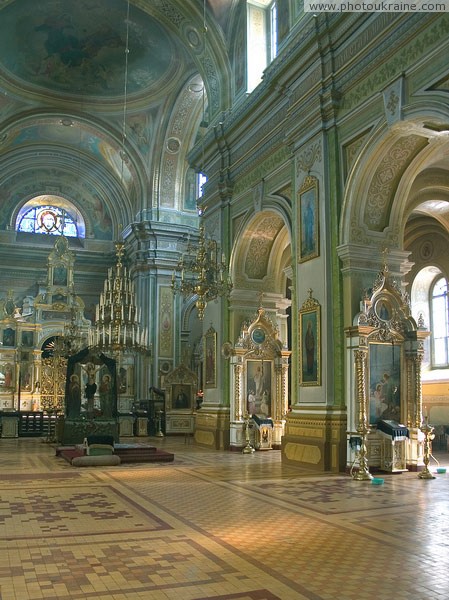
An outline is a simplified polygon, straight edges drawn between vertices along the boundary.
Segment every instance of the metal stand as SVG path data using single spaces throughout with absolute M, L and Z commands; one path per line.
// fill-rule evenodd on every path
M 160 410 L 155 414 L 157 414 L 156 421 L 156 430 L 157 430 L 155 434 L 156 437 L 164 437 L 164 433 L 163 433 L 161 428 L 162 424 L 162 416 L 163 412 L 164 411 Z
M 243 448 L 242 453 L 245 454 L 251 454 L 251 453 L 255 452 L 255 450 L 252 446 L 250 442 L 249 427 L 250 419 L 250 415 L 246 413 L 245 418 L 245 436 L 246 446 Z
M 367 453 L 366 440 L 368 434 L 370 430 L 369 427 L 359 427 L 357 430 L 361 440 L 361 444 L 360 449 L 358 453 L 358 459 L 359 469 L 351 473 L 353 479 L 359 481 L 367 481 L 373 479 L 373 477 L 370 473 L 368 467 Z
M 421 479 L 427 479 L 425 480 L 435 479 L 434 475 L 429 471 L 428 466 L 430 461 L 431 451 L 431 443 L 435 436 L 433 432 L 435 428 L 428 424 L 428 418 L 426 415 L 425 421 L 421 426 L 421 430 L 424 434 L 424 457 L 423 455 L 424 469 L 417 475 Z

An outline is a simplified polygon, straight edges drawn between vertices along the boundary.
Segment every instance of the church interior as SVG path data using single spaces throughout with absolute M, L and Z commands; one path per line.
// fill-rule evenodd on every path
M 428 571 L 437 563 L 442 574 L 449 556 L 424 527 L 430 511 L 443 536 L 449 430 L 449 65 L 449 12 L 311 12 L 298 0 L 10 0 L 0 6 L 0 401 L 0 467 L 12 513 L 16 495 L 35 529 L 30 536 L 24 515 L 5 524 L 3 540 L 10 551 L 9 537 L 21 546 L 20 586 L 1 584 L 1 598 L 175 598 L 209 598 L 343 600 L 390 597 L 431 599 L 447 597 L 448 583 Z M 89 514 L 90 530 L 82 527 L 70 550 L 70 561 L 87 554 L 104 569 L 108 550 L 123 556 L 135 551 L 136 570 L 116 571 L 106 587 L 65 577 L 62 566 L 39 581 L 39 569 L 58 561 L 72 529 L 62 524 L 65 502 L 76 502 L 77 487 L 86 488 L 77 519 Z M 89 469 L 79 469 L 54 456 L 54 448 L 72 447 L 84 455 L 92 435 L 101 446 L 152 445 L 175 456 L 173 464 L 112 465 L 110 453 L 90 457 Z M 391 567 L 401 544 L 414 548 L 419 538 L 419 552 L 401 557 L 404 578 L 420 582 L 397 591 L 397 580 L 378 582 Z M 119 537 L 89 502 L 89 492 L 120 516 Z M 158 550 L 148 567 L 148 530 Z M 201 572 L 199 557 L 207 549 L 209 567 Z M 84 547 L 100 541 L 100 558 Z M 41 492 L 52 505 L 53 509 L 38 507 Z M 320 530 L 328 537 L 325 554 L 318 539 Z M 197 557 L 172 574 L 192 551 Z M 50 543 L 54 533 L 62 539 L 57 551 Z M 306 537 L 311 546 L 297 565 Z M 256 530 L 247 527 L 260 510 Z M 133 508 L 144 503 L 142 518 Z M 43 511 L 36 524 L 33 511 Z

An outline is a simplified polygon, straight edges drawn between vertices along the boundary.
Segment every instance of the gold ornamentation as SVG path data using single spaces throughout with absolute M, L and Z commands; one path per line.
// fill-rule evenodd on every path
M 424 469 L 418 473 L 418 478 L 428 480 L 435 479 L 434 475 L 430 472 L 428 466 L 430 461 L 431 451 L 431 443 L 435 436 L 434 433 L 434 427 L 428 423 L 428 418 L 426 415 L 424 422 L 420 428 L 424 435 L 424 456 L 423 454 Z
M 200 321 L 204 318 L 205 309 L 209 301 L 219 297 L 228 296 L 233 286 L 228 274 L 226 259 L 223 253 L 219 257 L 219 248 L 216 240 L 206 239 L 204 224 L 199 228 L 199 239 L 198 246 L 188 243 L 186 251 L 178 264 L 177 270 L 182 274 L 179 281 L 173 271 L 171 286 L 174 293 L 180 293 L 184 296 L 196 296 L 195 303 Z
M 372 476 L 369 472 L 367 457 L 367 448 L 366 444 L 368 435 L 370 431 L 367 415 L 366 388 L 366 376 L 367 354 L 366 350 L 356 350 L 355 354 L 357 381 L 358 420 L 357 431 L 361 440 L 360 448 L 358 452 L 358 460 L 359 466 L 358 470 L 351 473 L 353 479 L 360 481 L 372 480 Z
M 147 328 L 140 328 L 140 308 L 136 305 L 135 288 L 126 267 L 122 262 L 124 251 L 124 242 L 117 242 L 116 247 L 117 262 L 115 268 L 109 268 L 108 276 L 104 283 L 104 290 L 100 295 L 100 301 L 96 308 L 96 318 L 95 327 L 90 333 L 88 346 L 95 347 L 104 352 L 114 353 L 133 350 L 145 353 L 149 352 L 149 333 Z

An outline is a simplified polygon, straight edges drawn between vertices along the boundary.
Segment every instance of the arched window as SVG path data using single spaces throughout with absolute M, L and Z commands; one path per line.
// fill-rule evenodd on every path
M 430 305 L 432 340 L 432 367 L 442 367 L 449 367 L 449 308 L 448 283 L 445 277 L 440 277 L 435 280 L 431 289 Z
M 46 195 L 34 198 L 24 204 L 17 215 L 15 228 L 17 232 L 56 235 L 63 235 L 67 237 L 72 237 L 85 238 L 85 227 L 83 218 L 77 209 L 69 202 L 63 198 L 56 196 L 50 196 Z

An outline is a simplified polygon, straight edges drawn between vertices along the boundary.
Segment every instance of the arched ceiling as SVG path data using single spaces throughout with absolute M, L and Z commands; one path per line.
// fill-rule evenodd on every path
M 12 0 L 5 0 L 0 10 L 0 177 L 26 156 L 26 176 L 31 182 L 35 171 L 42 169 L 42 151 L 58 158 L 58 179 L 64 172 L 63 162 L 67 161 L 67 176 L 80 179 L 87 176 L 104 180 L 108 172 L 116 188 L 112 194 L 119 197 L 121 189 L 134 205 L 130 213 L 139 209 L 136 204 L 152 186 L 152 177 L 159 169 L 171 111 L 178 110 L 178 99 L 191 91 L 190 104 L 200 106 L 204 100 L 202 94 L 188 88 L 196 76 L 204 80 L 210 115 L 228 109 L 230 95 L 229 60 L 227 55 L 226 32 L 235 0 L 144 0 Z M 12 194 L 6 177 L 0 180 L 4 194 Z M 196 135 L 190 130 L 184 132 L 190 144 Z M 189 108 L 189 114 L 199 114 L 200 109 Z M 123 222 L 127 215 L 119 215 L 116 220 Z M 188 125 L 197 128 L 200 119 Z
M 363 168 L 354 169 L 354 179 L 348 187 L 347 201 L 344 211 L 351 205 L 353 213 L 350 219 L 346 214 L 342 214 L 341 224 L 342 240 L 363 244 L 378 243 L 381 234 L 387 237 L 383 240 L 389 247 L 402 246 L 408 248 L 410 232 L 418 230 L 415 224 L 418 220 L 428 223 L 431 221 L 449 236 L 449 168 L 447 159 L 449 155 L 449 123 L 443 122 L 437 126 L 436 120 L 432 128 L 410 121 L 401 122 L 392 130 L 384 130 L 377 145 L 371 141 L 367 141 L 363 158 Z M 354 199 L 364 197 L 363 204 Z
M 233 249 L 232 272 L 235 288 L 257 290 L 270 292 L 285 293 L 285 276 L 284 269 L 291 263 L 291 242 L 289 232 L 282 216 L 276 210 L 267 210 L 257 214 L 240 233 L 238 239 L 238 245 Z

